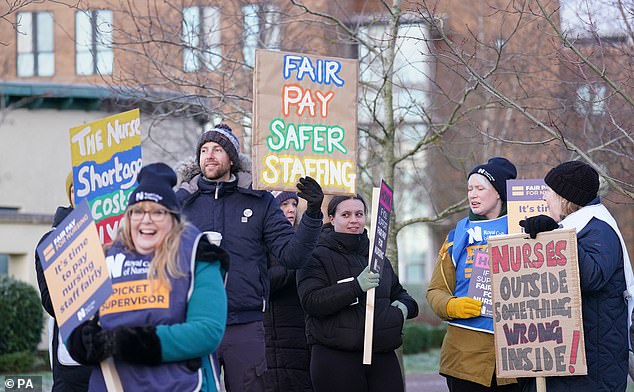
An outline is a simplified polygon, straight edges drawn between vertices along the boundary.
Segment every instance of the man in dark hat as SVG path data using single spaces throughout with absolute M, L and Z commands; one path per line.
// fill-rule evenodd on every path
M 264 391 L 263 375 L 266 370 L 263 318 L 267 305 L 269 289 L 267 266 L 269 254 L 289 268 L 298 268 L 309 259 L 318 239 L 322 222 L 321 206 L 323 199 L 323 193 L 318 183 L 310 177 L 301 178 L 297 186 L 298 196 L 307 200 L 307 209 L 295 232 L 270 192 L 252 190 L 251 185 L 251 176 L 243 170 L 251 165 L 242 165 L 239 141 L 227 124 L 220 124 L 202 134 L 199 139 L 196 152 L 197 169 L 189 174 L 197 174 L 192 178 L 186 178 L 178 192 L 185 217 L 203 231 L 215 231 L 222 234 L 222 246 L 231 256 L 231 269 L 227 279 L 228 313 L 226 332 L 218 351 L 219 359 L 224 369 L 225 384 L 230 391 Z

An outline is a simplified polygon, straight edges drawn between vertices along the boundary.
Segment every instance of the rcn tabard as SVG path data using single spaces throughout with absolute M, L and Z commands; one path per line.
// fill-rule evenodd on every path
M 113 291 L 103 250 L 87 202 L 83 201 L 46 238 L 37 248 L 54 309 L 55 316 L 62 338 L 67 339 L 74 328 L 94 314 Z
M 535 377 L 581 375 L 587 374 L 581 306 L 581 296 L 578 265 L 576 234 L 574 229 L 559 229 L 553 231 L 541 233 L 534 239 L 527 238 L 526 234 L 518 234 L 489 237 L 489 259 L 492 285 L 494 333 L 496 356 L 496 372 L 499 377 Z
M 126 209 L 129 195 L 137 186 L 137 176 L 142 166 L 141 155 L 141 130 L 139 109 L 135 109 L 75 127 L 70 129 L 71 153 L 73 168 L 73 178 L 75 203 L 85 199 L 89 202 L 92 215 L 96 222 L 98 232 L 102 243 L 110 243 L 115 236 L 121 219 Z
M 300 177 L 309 176 L 319 182 L 326 194 L 355 194 L 357 143 L 357 104 L 358 64 L 356 60 L 263 50 L 256 50 L 254 78 L 254 122 L 252 139 L 253 153 L 253 188 L 258 189 L 296 191 L 295 185 Z

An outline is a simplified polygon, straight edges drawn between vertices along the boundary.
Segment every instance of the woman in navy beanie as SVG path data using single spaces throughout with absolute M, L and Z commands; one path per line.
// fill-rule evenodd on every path
M 107 358 L 112 357 L 123 388 L 127 391 L 217 391 L 217 383 L 214 374 L 211 355 L 219 344 L 225 330 L 227 303 L 222 276 L 228 257 L 222 249 L 209 243 L 206 236 L 181 218 L 180 205 L 173 190 L 177 180 L 174 171 L 162 162 L 143 166 L 138 176 L 138 186 L 129 196 L 128 205 L 115 240 L 105 251 L 114 292 L 100 308 L 98 316 L 78 326 L 68 340 L 70 354 L 80 363 L 93 366 L 89 387 L 89 391 L 106 391 L 104 377 L 98 365 Z
M 599 185 L 599 174 L 589 165 L 578 160 L 563 163 L 549 171 L 544 180 L 548 188 L 544 198 L 548 205 L 549 214 L 530 217 L 519 223 L 533 239 L 541 232 L 549 231 L 559 227 L 576 229 L 577 235 L 578 260 L 582 301 L 582 314 L 588 375 L 583 376 L 546 377 L 547 391 L 604 392 L 626 391 L 628 370 L 628 325 L 632 308 L 631 299 L 634 292 L 634 279 L 627 249 L 615 219 L 601 202 L 598 195 Z M 523 381 L 525 391 L 536 391 L 534 379 Z
M 296 276 L 296 270 L 287 268 L 272 256 L 269 256 L 269 263 L 268 274 L 270 281 L 270 288 L 269 301 L 264 319 L 266 352 L 267 370 L 264 375 L 265 391 L 270 392 L 285 391 L 308 392 L 312 391 L 309 369 L 310 363 L 310 353 L 306 340 L 304 314 L 297 291 Z M 298 221 L 298 193 L 285 191 L 273 191 L 272 193 L 290 224 L 296 228 Z
M 467 392 L 490 391 L 519 392 L 519 387 L 514 379 L 502 379 L 495 376 L 495 356 L 492 318 L 482 314 L 482 301 L 468 296 L 468 290 L 473 264 L 477 254 L 487 252 L 489 236 L 508 233 L 506 197 L 506 181 L 517 177 L 516 168 L 509 160 L 501 157 L 495 157 L 472 169 L 467 178 L 467 193 L 470 211 L 469 216 L 459 221 L 449 234 L 439 253 L 436 265 L 426 295 L 428 301 L 435 313 L 441 318 L 448 321 L 448 329 L 442 345 L 440 359 L 440 374 L 446 377 L 447 386 L 451 392 L 462 391 Z

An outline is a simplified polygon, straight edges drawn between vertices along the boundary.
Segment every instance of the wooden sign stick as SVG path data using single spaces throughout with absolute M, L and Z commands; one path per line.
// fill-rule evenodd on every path
M 364 341 L 363 364 L 368 365 L 372 363 L 373 326 L 374 322 L 375 287 L 366 292 L 366 311 L 365 324 Z M 374 234 L 376 231 L 376 224 L 378 217 L 378 208 L 380 189 L 378 188 L 373 188 L 372 199 L 372 204 L 371 229 L 369 233 L 370 247 L 368 265 L 370 265 L 372 261 L 373 248 L 374 244 Z
M 113 358 L 110 357 L 100 362 L 100 366 L 104 379 L 106 386 L 108 392 L 124 392 L 121 381 L 116 369 Z
M 536 377 L 536 391 L 539 392 L 547 392 L 546 383 L 545 377 Z

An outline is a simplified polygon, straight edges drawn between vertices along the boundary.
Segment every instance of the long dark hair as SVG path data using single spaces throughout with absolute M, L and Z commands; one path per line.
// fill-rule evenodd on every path
M 364 213 L 367 214 L 367 207 L 366 203 L 362 197 L 358 194 L 352 196 L 336 196 L 331 199 L 328 205 L 327 211 L 329 216 L 335 216 L 338 205 L 342 202 L 346 200 L 359 200 L 363 203 L 364 209 Z

